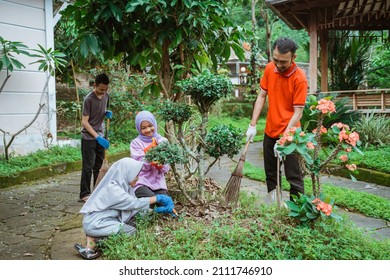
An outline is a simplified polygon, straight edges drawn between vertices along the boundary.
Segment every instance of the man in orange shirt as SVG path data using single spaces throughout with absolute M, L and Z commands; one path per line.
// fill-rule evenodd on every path
M 246 134 L 247 140 L 252 136 L 252 141 L 257 132 L 256 125 L 261 112 L 268 96 L 268 109 L 263 146 L 264 158 L 264 164 L 268 193 L 276 188 L 277 182 L 277 154 L 275 154 L 274 149 L 276 142 L 287 129 L 300 126 L 300 122 L 306 99 L 308 87 L 308 83 L 304 71 L 297 66 L 295 62 L 297 45 L 293 40 L 286 38 L 280 38 L 274 42 L 272 49 L 273 51 L 272 55 L 273 61 L 267 64 L 262 78 L 260 84 L 261 89 L 255 103 L 250 124 Z M 283 161 L 286 178 L 290 184 L 290 200 L 292 194 L 298 196 L 304 193 L 303 175 L 296 155 L 292 154 L 287 156 Z

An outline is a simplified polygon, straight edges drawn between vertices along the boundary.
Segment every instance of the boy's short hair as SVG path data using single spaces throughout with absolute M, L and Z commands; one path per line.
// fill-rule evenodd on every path
M 108 85 L 110 82 L 108 76 L 104 73 L 100 74 L 95 77 L 95 85 L 98 86 L 100 84 Z

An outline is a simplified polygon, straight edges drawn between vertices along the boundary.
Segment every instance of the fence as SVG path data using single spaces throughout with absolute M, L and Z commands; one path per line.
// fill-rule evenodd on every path
M 348 97 L 348 101 L 347 105 L 351 106 L 352 110 L 356 110 L 365 113 L 365 112 L 384 113 L 390 113 L 390 89 L 369 89 L 365 90 L 349 90 L 343 91 L 321 92 L 327 94 L 332 94 L 336 93 L 339 95 L 335 98 L 338 99 Z

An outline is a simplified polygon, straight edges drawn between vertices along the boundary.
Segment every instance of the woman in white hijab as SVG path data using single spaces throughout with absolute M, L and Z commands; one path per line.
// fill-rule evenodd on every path
M 133 188 L 138 180 L 138 175 L 144 163 L 130 158 L 123 158 L 113 164 L 109 169 L 90 197 L 80 210 L 83 215 L 83 228 L 87 238 L 86 248 L 79 244 L 74 245 L 75 249 L 79 252 L 82 257 L 86 259 L 95 259 L 100 256 L 101 252 L 95 249 L 95 243 L 97 239 L 121 232 L 131 235 L 135 233 L 135 216 L 137 213 L 146 214 L 151 205 L 157 203 L 162 206 L 155 208 L 155 212 L 160 213 L 172 213 L 174 206 L 172 199 L 169 196 L 160 194 L 152 197 L 136 198 Z

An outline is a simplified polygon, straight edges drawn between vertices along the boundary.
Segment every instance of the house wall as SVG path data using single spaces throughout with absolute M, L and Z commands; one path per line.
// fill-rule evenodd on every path
M 0 129 L 7 133 L 0 132 L 0 153 L 4 152 L 3 136 L 6 135 L 6 144 L 12 135 L 21 130 L 34 119 L 39 107 L 40 102 L 46 104 L 33 124 L 15 138 L 9 151 L 16 155 L 29 153 L 47 147 L 48 143 L 56 143 L 56 122 L 55 89 L 55 79 L 45 72 L 38 70 L 39 64 L 30 64 L 37 59 L 21 55 L 16 58 L 23 63 L 26 68 L 16 69 L 8 74 L 11 75 L 0 95 Z M 18 41 L 26 45 L 31 49 L 39 49 L 38 44 L 46 49 L 54 47 L 52 0 L 0 0 L 0 36 L 9 41 Z M 0 86 L 8 75 L 3 68 L 0 73 Z M 45 91 L 45 85 L 48 80 L 48 86 Z

